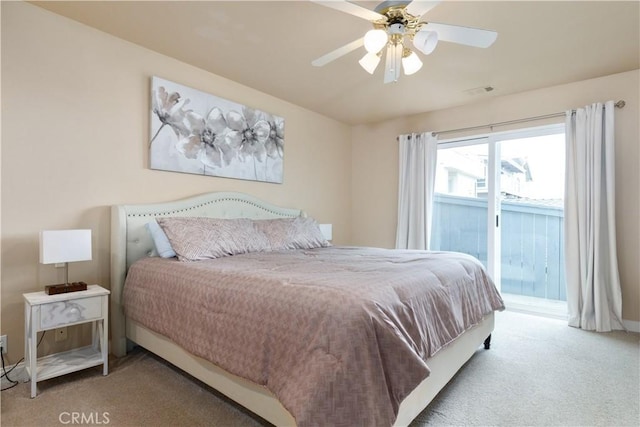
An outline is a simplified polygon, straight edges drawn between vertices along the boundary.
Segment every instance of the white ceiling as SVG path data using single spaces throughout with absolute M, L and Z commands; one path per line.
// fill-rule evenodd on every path
M 640 68 L 640 1 L 501 1 L 444 1 L 424 16 L 422 20 L 495 30 L 500 34 L 492 47 L 483 49 L 441 42 L 430 56 L 421 56 L 425 66 L 413 76 L 402 75 L 397 83 L 383 84 L 382 65 L 372 77 L 356 63 L 365 51 L 361 48 L 321 68 L 311 66 L 312 60 L 363 35 L 372 26 L 368 21 L 307 1 L 212 1 L 32 2 L 37 5 L 124 39 L 322 114 L 350 124 L 369 123 L 478 101 L 482 99 L 597 77 Z M 472 95 L 469 90 L 492 85 L 494 91 Z M 378 2 L 356 1 L 360 5 L 374 10 Z

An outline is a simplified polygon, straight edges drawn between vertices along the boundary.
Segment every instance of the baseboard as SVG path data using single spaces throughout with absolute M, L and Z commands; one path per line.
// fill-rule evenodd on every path
M 623 324 L 626 329 L 631 332 L 633 332 L 640 333 L 640 322 L 636 321 L 626 320 L 623 319 Z

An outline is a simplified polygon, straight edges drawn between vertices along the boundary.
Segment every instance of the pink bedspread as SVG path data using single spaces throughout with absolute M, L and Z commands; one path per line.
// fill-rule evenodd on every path
M 501 297 L 479 262 L 470 256 L 457 253 L 390 250 L 370 248 L 332 247 L 319 249 L 245 254 L 206 261 L 190 262 L 153 258 L 141 259 L 130 268 L 124 290 L 125 313 L 128 317 L 169 338 L 190 352 L 208 360 L 234 374 L 264 386 L 273 392 L 294 417 L 299 426 L 386 426 L 394 424 L 400 402 L 429 374 L 427 359 L 490 313 L 504 308 Z

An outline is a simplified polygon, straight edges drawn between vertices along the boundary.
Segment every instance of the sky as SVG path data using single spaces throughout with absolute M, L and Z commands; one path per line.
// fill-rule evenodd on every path
M 562 199 L 564 195 L 565 148 L 565 134 L 559 134 L 551 135 L 501 142 L 501 154 L 503 158 L 513 158 L 522 157 L 528 160 L 533 180 L 528 197 L 538 199 Z
M 564 199 L 565 151 L 565 137 L 564 133 L 549 135 L 526 138 L 507 140 L 500 142 L 501 158 L 521 158 L 527 160 L 533 181 L 528 183 L 525 196 L 532 199 Z M 487 143 L 446 149 L 454 150 L 471 158 L 477 157 L 480 161 L 488 157 Z

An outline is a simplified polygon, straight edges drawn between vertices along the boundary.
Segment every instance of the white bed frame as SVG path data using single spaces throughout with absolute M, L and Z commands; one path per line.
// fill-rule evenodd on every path
M 111 352 L 118 357 L 126 355 L 128 340 L 152 352 L 219 391 L 249 410 L 277 426 L 292 426 L 296 424 L 293 417 L 270 391 L 261 386 L 227 372 L 215 365 L 184 350 L 168 338 L 156 333 L 133 321 L 125 319 L 121 299 L 126 273 L 131 263 L 152 253 L 153 244 L 144 225 L 157 217 L 182 216 L 200 216 L 220 218 L 234 218 L 241 217 L 259 219 L 305 216 L 304 212 L 298 209 L 282 208 L 245 194 L 232 192 L 216 192 L 165 203 L 112 206 L 111 238 Z M 494 318 L 492 313 L 480 323 L 427 361 L 432 373 L 402 402 L 395 425 L 406 426 L 421 412 L 490 335 L 494 326 Z

